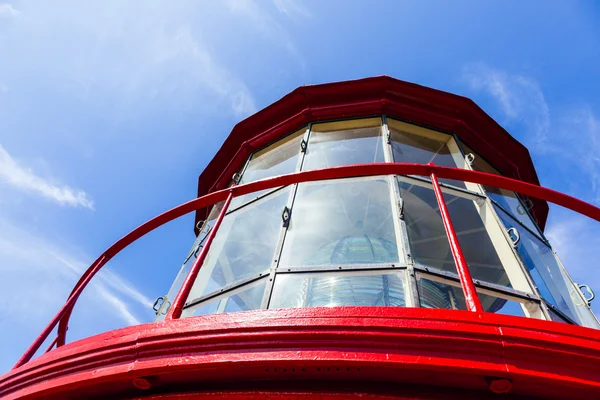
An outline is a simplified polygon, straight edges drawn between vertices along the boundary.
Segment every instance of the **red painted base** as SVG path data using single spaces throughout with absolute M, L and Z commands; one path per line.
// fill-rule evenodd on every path
M 349 307 L 261 311 L 191 318 L 134 326 L 98 335 L 60 347 L 0 377 L 0 395 L 7 399 L 84 397 L 89 398 L 141 397 L 166 399 L 177 393 L 185 394 L 184 399 L 211 394 L 229 398 L 313 398 L 336 399 L 352 395 L 382 399 L 484 398 L 498 396 L 492 392 L 507 392 L 506 397 L 530 396 L 544 398 L 600 398 L 600 331 L 551 322 L 490 314 L 429 309 Z

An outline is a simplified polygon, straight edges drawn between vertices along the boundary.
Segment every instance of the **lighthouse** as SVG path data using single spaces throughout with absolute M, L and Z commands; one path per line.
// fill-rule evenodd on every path
M 551 202 L 600 222 L 600 208 L 541 186 L 528 150 L 468 98 L 383 76 L 299 88 L 236 125 L 197 180 L 198 196 L 147 221 L 109 247 L 85 272 L 62 307 L 12 370 L 0 378 L 0 395 L 4 398 L 109 398 L 188 399 L 210 396 L 219 398 L 380 399 L 589 398 L 600 398 L 600 325 L 590 306 L 595 292 L 583 282 L 574 282 L 543 233 Z M 188 213 L 195 213 L 193 243 L 168 292 L 159 295 L 154 303 L 155 321 L 107 332 L 70 343 L 67 335 L 71 310 L 95 274 L 122 249 L 165 223 Z

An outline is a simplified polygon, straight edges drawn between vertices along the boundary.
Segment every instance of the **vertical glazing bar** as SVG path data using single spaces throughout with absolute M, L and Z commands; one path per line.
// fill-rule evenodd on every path
M 194 262 L 174 301 L 165 318 L 165 320 L 174 319 L 178 319 L 181 315 L 185 303 L 202 265 L 207 255 L 213 240 L 220 226 L 233 197 L 233 191 L 230 191 L 221 211 L 208 235 L 200 253 Z
M 461 284 L 464 294 L 467 307 L 470 311 L 477 312 L 483 312 L 481 304 L 477 296 L 476 290 L 456 234 L 450 218 L 448 210 L 438 181 L 436 176 L 433 172 L 430 176 L 439 208 L 444 227 L 450 244 L 450 248 L 456 265 Z

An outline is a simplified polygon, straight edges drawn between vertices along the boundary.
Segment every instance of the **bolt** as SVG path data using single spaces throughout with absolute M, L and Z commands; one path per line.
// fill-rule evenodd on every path
M 512 383 L 509 379 L 503 378 L 488 378 L 488 386 L 490 390 L 494 393 L 499 394 L 505 394 L 509 392 L 512 388 Z
M 139 389 L 146 390 L 150 389 L 152 385 L 148 379 L 141 377 L 137 377 L 139 378 L 134 378 L 132 382 L 135 387 Z

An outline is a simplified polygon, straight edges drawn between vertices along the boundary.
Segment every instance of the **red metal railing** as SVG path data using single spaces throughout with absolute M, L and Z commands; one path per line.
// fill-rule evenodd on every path
M 17 368 L 30 360 L 58 324 L 57 336 L 47 350 L 48 352 L 55 343 L 58 348 L 65 343 L 68 324 L 72 310 L 82 292 L 93 277 L 108 261 L 126 247 L 143 236 L 166 223 L 193 211 L 224 201 L 225 204 L 200 255 L 194 264 L 175 301 L 168 317 L 172 319 L 179 318 L 182 306 L 209 248 L 210 244 L 232 198 L 263 190 L 302 182 L 354 177 L 382 175 L 418 175 L 431 177 L 444 224 L 465 296 L 470 311 L 478 312 L 482 311 L 473 283 L 456 237 L 437 178 L 443 178 L 466 181 L 508 190 L 554 203 L 594 219 L 600 222 L 600 208 L 565 194 L 535 185 L 505 177 L 476 171 L 430 165 L 403 163 L 375 163 L 371 164 L 349 165 L 319 170 L 305 171 L 279 176 L 220 190 L 190 201 L 165 212 L 141 225 L 110 246 L 84 273 L 76 285 L 65 303 L 12 369 Z

